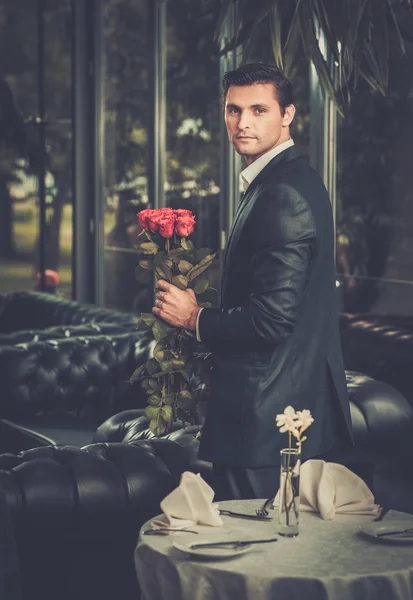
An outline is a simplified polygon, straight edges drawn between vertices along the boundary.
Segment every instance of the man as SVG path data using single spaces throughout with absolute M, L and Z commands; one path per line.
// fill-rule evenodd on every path
M 321 179 L 295 151 L 289 130 L 295 114 L 291 84 L 281 71 L 269 65 L 248 64 L 226 74 L 223 79 L 226 125 L 229 138 L 238 153 L 244 156 L 247 166 L 241 174 L 245 192 L 234 220 L 226 249 L 223 270 L 221 307 L 199 309 L 192 290 L 181 291 L 165 281 L 160 281 L 154 313 L 173 325 L 195 330 L 202 341 L 213 353 L 212 392 L 201 440 L 199 457 L 213 462 L 217 499 L 269 497 L 278 489 L 279 451 L 288 444 L 287 434 L 280 434 L 275 425 L 275 416 L 290 404 L 297 410 L 310 409 L 314 419 L 303 447 L 304 458 L 323 456 L 335 447 L 352 439 L 349 405 L 339 336 L 336 304 L 333 221 L 330 200 Z

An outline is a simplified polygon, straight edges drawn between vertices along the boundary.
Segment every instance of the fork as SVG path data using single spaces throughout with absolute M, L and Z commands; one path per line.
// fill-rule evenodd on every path
M 199 532 L 193 530 L 185 529 L 175 529 L 165 528 L 162 528 L 158 529 L 148 529 L 141 532 L 145 535 L 154 535 L 165 536 L 169 534 L 170 533 L 177 533 L 184 532 L 189 533 L 198 534 Z
M 275 497 L 269 497 L 264 503 L 260 509 L 256 509 L 256 515 L 258 519 L 265 519 L 268 515 L 269 514 L 267 509 L 269 505 L 273 503 Z
M 238 512 L 233 511 L 225 509 L 219 509 L 219 513 L 225 515 L 227 515 L 233 517 L 249 519 L 254 520 L 272 520 L 272 517 L 264 515 L 263 516 L 259 516 L 256 514 L 250 514 Z
M 386 514 L 390 511 L 390 508 L 385 507 L 381 507 L 378 515 L 373 521 L 377 522 L 382 520 Z

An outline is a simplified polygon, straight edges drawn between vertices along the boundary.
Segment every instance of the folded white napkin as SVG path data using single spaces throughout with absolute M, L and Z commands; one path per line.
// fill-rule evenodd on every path
M 212 503 L 214 496 L 214 491 L 202 478 L 200 474 L 195 474 L 191 472 L 184 472 L 181 477 L 179 486 L 163 499 L 160 505 L 166 520 L 156 520 L 152 521 L 152 527 L 156 529 L 164 527 L 176 529 L 181 529 L 196 524 L 200 524 L 214 526 L 220 526 L 224 523 L 219 515 L 218 505 Z
M 374 502 L 374 496 L 364 481 L 345 466 L 320 460 L 308 460 L 300 468 L 300 510 L 319 512 L 322 519 L 327 520 L 332 520 L 336 514 L 344 514 L 377 515 L 379 508 Z M 278 506 L 278 493 L 273 504 Z

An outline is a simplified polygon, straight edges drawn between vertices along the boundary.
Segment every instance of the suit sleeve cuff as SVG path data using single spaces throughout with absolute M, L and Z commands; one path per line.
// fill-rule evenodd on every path
M 201 313 L 203 309 L 201 308 L 198 313 L 197 315 L 196 322 L 196 338 L 198 342 L 201 342 L 200 334 L 199 329 L 199 321 Z

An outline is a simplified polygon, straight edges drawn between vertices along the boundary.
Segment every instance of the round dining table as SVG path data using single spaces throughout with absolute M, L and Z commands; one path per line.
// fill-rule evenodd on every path
M 318 513 L 301 512 L 299 535 L 293 538 L 277 536 L 277 510 L 269 510 L 272 520 L 263 521 L 222 515 L 223 524 L 220 528 L 197 525 L 187 528 L 198 533 L 174 532 L 162 536 L 143 533 L 151 529 L 150 521 L 142 527 L 135 552 L 135 567 L 142 595 L 140 600 L 413 600 L 413 534 L 404 538 L 390 535 L 376 538 L 359 530 L 372 528 L 373 515 L 336 514 L 333 520 L 323 520 Z M 190 549 L 191 544 L 208 542 L 273 538 L 277 541 L 241 547 L 226 552 L 215 551 L 195 551 Z M 255 509 L 263 505 L 263 499 L 221 502 L 219 508 L 255 515 Z M 379 525 L 391 526 L 392 521 L 407 529 L 413 526 L 413 515 L 390 511 Z

